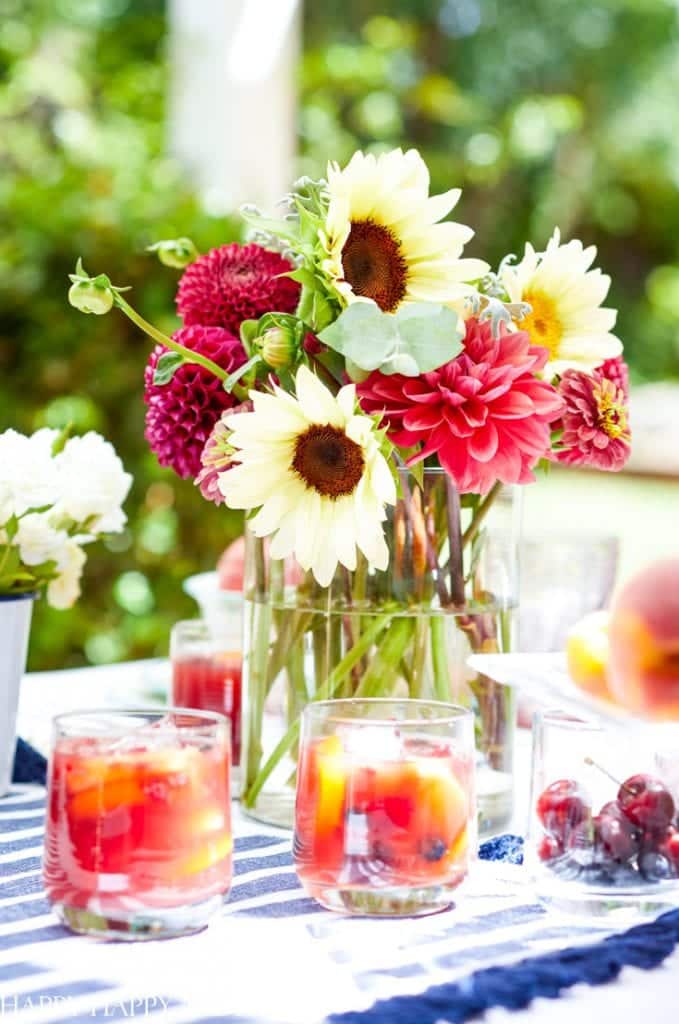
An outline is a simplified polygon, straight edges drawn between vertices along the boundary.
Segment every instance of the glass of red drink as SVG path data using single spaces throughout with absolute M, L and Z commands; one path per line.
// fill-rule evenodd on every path
M 170 709 L 164 710 L 76 712 L 57 716 L 49 773 L 44 875 L 47 894 L 59 918 L 76 932 L 121 939 L 151 939 L 187 934 L 204 927 L 230 888 L 232 838 L 230 814 L 230 731 L 226 718 L 218 714 Z
M 423 915 L 448 907 L 477 850 L 473 715 L 469 710 L 449 704 L 424 700 L 348 699 L 309 703 L 303 714 L 298 769 L 294 854 L 297 873 L 306 891 L 328 909 L 374 916 Z
M 181 621 L 175 624 L 171 633 L 170 654 L 172 665 L 172 702 L 174 706 L 216 712 L 227 715 L 231 723 L 232 764 L 236 766 L 240 764 L 242 655 L 240 649 L 240 621 L 236 619 L 238 635 L 222 635 L 222 631 L 217 632 L 207 621 L 198 619 Z

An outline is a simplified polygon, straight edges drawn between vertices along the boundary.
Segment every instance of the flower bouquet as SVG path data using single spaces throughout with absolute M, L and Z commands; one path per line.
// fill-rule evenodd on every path
M 25 666 L 33 599 L 43 591 L 50 606 L 63 610 L 74 604 L 80 593 L 80 581 L 86 558 L 84 547 L 106 533 L 120 532 L 127 520 L 121 508 L 132 482 L 111 445 L 93 431 L 81 437 L 68 437 L 68 433 L 44 428 L 29 437 L 10 429 L 0 435 L 0 696 L 6 713 L 0 721 L 0 797 L 8 787 L 15 744 L 15 724 L 20 680 Z
M 164 263 L 183 269 L 176 298 L 182 326 L 170 339 L 143 320 L 105 274 L 90 278 L 80 264 L 72 278 L 71 303 L 87 313 L 120 308 L 157 342 L 146 369 L 147 437 L 162 464 L 195 481 L 206 498 L 247 512 L 244 768 L 244 806 L 277 820 L 289 816 L 300 710 L 308 701 L 335 696 L 425 696 L 471 702 L 477 711 L 477 740 L 487 768 L 505 781 L 488 791 L 506 793 L 512 712 L 502 688 L 464 668 L 469 651 L 508 649 L 516 600 L 516 526 L 514 486 L 532 482 L 536 466 L 550 461 L 618 470 L 628 455 L 627 373 L 614 327 L 616 312 L 603 306 L 610 279 L 592 267 L 596 250 L 575 240 L 562 243 L 558 229 L 540 253 L 528 244 L 521 260 L 507 255 L 495 273 L 480 259 L 463 256 L 473 230 L 445 218 L 461 198 L 459 188 L 430 197 L 428 170 L 416 150 L 355 156 L 343 170 L 331 163 L 325 181 L 300 180 L 283 202 L 281 219 L 268 219 L 249 206 L 242 212 L 254 235 L 248 245 L 226 245 L 200 256 L 189 240 L 163 241 L 154 247 Z
M 28 437 L 11 429 L 0 435 L 0 596 L 8 599 L 45 592 L 48 603 L 57 610 L 70 608 L 80 595 L 80 582 L 86 558 L 84 548 L 104 534 L 121 532 L 127 519 L 121 507 L 133 482 L 110 443 L 94 432 L 68 438 L 68 433 L 45 428 Z

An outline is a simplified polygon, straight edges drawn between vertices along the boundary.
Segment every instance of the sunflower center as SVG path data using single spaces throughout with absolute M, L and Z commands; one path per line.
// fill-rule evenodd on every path
M 597 407 L 597 427 L 612 439 L 628 436 L 627 414 L 624 402 L 618 399 L 616 390 L 614 386 L 610 389 L 604 387 L 598 390 L 596 395 Z
M 365 466 L 362 448 L 341 430 L 330 425 L 313 425 L 297 438 L 292 464 L 292 468 L 308 487 L 314 489 L 323 497 L 338 498 L 352 494 L 363 476 Z
M 556 302 L 544 293 L 539 291 L 533 292 L 529 290 L 522 296 L 522 300 L 530 304 L 533 310 L 519 322 L 518 328 L 528 333 L 534 345 L 543 347 L 548 349 L 552 357 L 557 356 L 563 333 L 562 325 L 557 313 Z
M 342 263 L 345 280 L 351 285 L 353 292 L 357 295 L 371 299 L 385 312 L 393 312 L 405 297 L 407 280 L 407 264 L 402 252 L 400 242 L 387 227 L 368 219 L 363 221 L 352 221 L 348 238 L 342 250 Z

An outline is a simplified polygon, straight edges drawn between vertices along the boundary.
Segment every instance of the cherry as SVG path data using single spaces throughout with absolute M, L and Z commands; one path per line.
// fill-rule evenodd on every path
M 585 794 L 577 782 L 570 780 L 558 780 L 548 786 L 540 796 L 537 802 L 537 815 L 545 830 L 563 843 L 574 829 L 589 818 L 590 810 Z
M 637 827 L 647 830 L 657 830 L 666 828 L 670 823 L 674 814 L 674 802 L 672 796 L 660 780 L 645 774 L 638 774 L 629 778 L 621 785 L 617 795 L 617 801 L 625 816 Z
M 594 819 L 595 837 L 595 844 L 605 857 L 617 863 L 623 863 L 629 860 L 639 851 L 640 841 L 640 835 L 628 818 L 626 818 L 618 804 L 614 802 L 610 802 L 603 807 L 598 816 Z
M 665 856 L 673 867 L 675 874 L 679 874 L 679 830 L 671 825 L 660 838 L 660 841 L 657 846 L 658 852 Z
M 537 852 L 539 859 L 546 862 L 562 857 L 564 850 L 563 846 L 559 840 L 549 835 L 544 835 L 540 841 L 537 848 Z

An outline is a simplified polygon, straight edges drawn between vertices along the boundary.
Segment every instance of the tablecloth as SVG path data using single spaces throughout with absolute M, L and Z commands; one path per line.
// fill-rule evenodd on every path
M 324 912 L 302 894 L 290 861 L 290 835 L 247 820 L 235 807 L 235 876 L 232 892 L 220 915 L 204 933 L 188 938 L 139 945 L 107 944 L 71 935 L 58 925 L 44 898 L 39 878 L 44 794 L 38 787 L 18 786 L 0 805 L 0 1018 L 40 1024 L 144 1018 L 164 1024 L 317 1024 L 353 1012 L 368 1012 L 378 1001 L 414 995 L 457 981 L 463 991 L 472 991 L 474 971 L 513 965 L 565 947 L 599 943 L 609 934 L 605 927 L 558 917 L 537 905 L 521 868 L 507 864 L 479 863 L 451 911 L 418 920 L 378 921 L 346 918 Z M 519 1024 L 578 1019 L 578 1024 L 598 1024 L 603 1006 L 616 1006 L 615 1024 L 632 1024 L 651 1014 L 654 1024 L 669 1024 L 679 1019 L 679 956 L 664 952 L 664 964 L 649 972 L 626 967 L 618 980 L 597 989 L 579 984 L 556 1001 L 539 999 L 517 1014 L 491 1009 L 485 1018 L 493 1024 L 508 1021 Z M 401 1024 L 420 1024 L 419 1004 L 406 1003 L 397 1018 Z M 81 673 L 73 689 L 89 679 L 96 690 L 95 674 Z M 120 676 L 128 685 L 131 670 L 128 666 Z M 440 1020 L 460 1020 L 442 1010 Z M 650 940 L 643 934 L 637 944 L 643 948 Z M 42 683 L 29 680 L 26 693 Z M 63 704 L 69 680 L 63 675 Z

